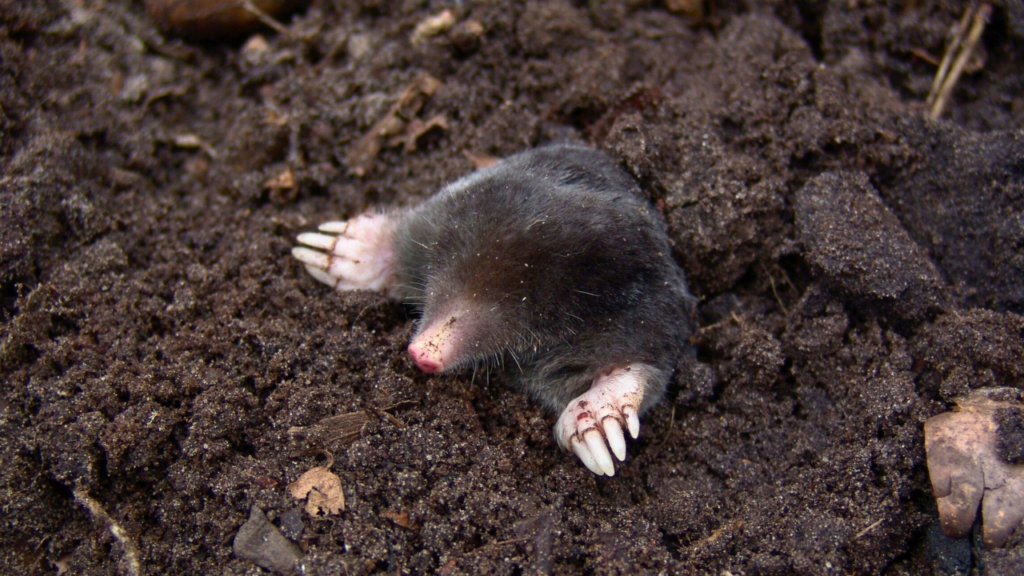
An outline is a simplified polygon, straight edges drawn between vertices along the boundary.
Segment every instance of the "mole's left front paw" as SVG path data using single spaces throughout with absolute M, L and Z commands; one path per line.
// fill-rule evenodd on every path
M 296 238 L 300 245 L 292 249 L 293 256 L 304 264 L 308 272 L 317 280 L 339 291 L 357 290 L 390 291 L 393 287 L 393 247 L 395 222 L 387 215 L 367 213 L 348 221 L 327 222 L 319 226 L 319 232 L 301 234 Z
M 965 536 L 971 529 L 980 504 L 982 512 L 982 535 L 986 548 L 1001 547 L 1024 519 L 1024 464 L 1009 462 L 1007 456 L 1019 462 L 1021 446 L 1005 446 L 1020 441 L 1019 434 L 1022 407 L 1016 400 L 1017 391 L 1010 389 L 982 389 L 956 401 L 959 410 L 943 413 L 925 422 L 925 443 L 928 467 L 942 527 L 947 536 L 956 538 Z
M 650 368 L 644 365 L 635 364 L 620 368 L 616 368 L 598 377 L 588 391 L 570 402 L 557 421 L 554 431 L 557 442 L 563 449 L 571 449 L 588 469 L 599 475 L 613 476 L 615 471 L 611 453 L 622 462 L 625 458 L 626 448 L 623 427 L 636 439 L 639 433 L 639 413 Z

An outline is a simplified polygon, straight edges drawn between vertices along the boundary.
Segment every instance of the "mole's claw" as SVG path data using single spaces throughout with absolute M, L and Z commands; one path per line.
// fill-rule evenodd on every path
M 292 256 L 310 267 L 314 267 L 324 271 L 330 266 L 330 259 L 327 254 L 304 247 L 296 247 L 292 249 Z
M 625 460 L 626 452 L 626 448 L 625 439 L 619 421 L 613 417 L 609 417 L 604 419 L 602 423 L 605 437 L 607 438 L 608 444 L 616 458 L 621 462 Z
M 349 225 L 349 221 L 329 221 L 331 222 L 326 222 L 318 226 L 318 230 L 334 234 L 346 234 Z
M 596 427 L 584 433 L 584 440 L 590 452 L 593 456 L 602 473 L 608 476 L 614 476 L 614 465 L 610 454 L 606 445 L 604 437 L 601 430 Z
M 333 251 L 338 238 L 337 236 L 314 233 L 302 233 L 297 236 L 296 240 L 301 244 L 327 252 Z
M 998 412 L 1006 410 L 1020 411 L 1020 406 L 1013 398 L 1017 391 L 1010 389 L 985 389 L 956 400 L 960 411 L 944 413 L 929 419 L 924 426 L 928 468 L 943 530 L 950 537 L 962 537 L 969 534 L 981 502 L 983 540 L 987 548 L 1000 547 L 1024 519 L 1024 464 L 1009 463 L 997 448 L 999 437 Z
M 322 269 L 313 265 L 305 264 L 306 271 L 317 280 L 333 288 L 336 288 L 338 284 L 338 279 Z
M 627 425 L 630 435 L 633 439 L 637 439 L 639 434 L 640 426 L 639 417 L 634 406 L 627 406 L 623 411 L 624 417 L 625 415 Z
M 586 467 L 595 474 L 602 475 L 603 471 L 599 468 L 597 463 L 587 447 L 583 442 L 576 438 L 573 438 L 570 442 L 571 448 L 572 450 Z

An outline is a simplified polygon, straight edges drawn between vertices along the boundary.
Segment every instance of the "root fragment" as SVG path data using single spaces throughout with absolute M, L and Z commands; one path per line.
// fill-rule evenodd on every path
M 88 510 L 95 519 L 107 527 L 122 550 L 124 555 L 121 565 L 124 574 L 131 576 L 138 576 L 141 572 L 140 551 L 134 540 L 125 529 L 110 516 L 98 501 L 93 498 L 82 487 L 73 491 L 75 501 Z

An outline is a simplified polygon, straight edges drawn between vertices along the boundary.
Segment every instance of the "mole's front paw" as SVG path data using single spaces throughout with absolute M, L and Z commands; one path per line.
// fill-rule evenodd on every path
M 347 221 L 327 222 L 318 227 L 321 233 L 303 233 L 296 238 L 301 245 L 292 249 L 293 256 L 304 263 L 308 272 L 316 279 L 340 291 L 362 289 L 387 292 L 393 285 L 393 255 L 394 223 L 388 216 L 368 213 Z
M 635 364 L 620 368 L 615 368 L 599 376 L 588 391 L 570 402 L 557 421 L 554 431 L 557 442 L 563 449 L 571 449 L 589 470 L 596 474 L 613 476 L 615 471 L 611 453 L 622 462 L 625 458 L 626 448 L 623 427 L 636 439 L 639 433 L 639 413 L 650 368 L 643 365 Z
M 1020 444 L 1021 406 L 1016 400 L 1017 391 L 1010 389 L 975 390 L 969 397 L 956 400 L 959 410 L 944 413 L 929 419 L 925 424 L 925 442 L 928 468 L 943 530 L 950 537 L 963 537 L 971 530 L 980 502 L 982 513 L 982 535 L 986 548 L 1000 547 L 1024 519 L 1024 464 L 1007 462 L 1007 456 L 1019 461 L 1022 448 Z

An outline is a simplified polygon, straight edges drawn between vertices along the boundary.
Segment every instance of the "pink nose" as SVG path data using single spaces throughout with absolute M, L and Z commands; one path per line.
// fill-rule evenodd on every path
M 408 347 L 408 351 L 418 368 L 424 372 L 429 373 L 434 373 L 439 372 L 442 368 L 442 363 L 437 359 L 432 357 L 415 342 Z

